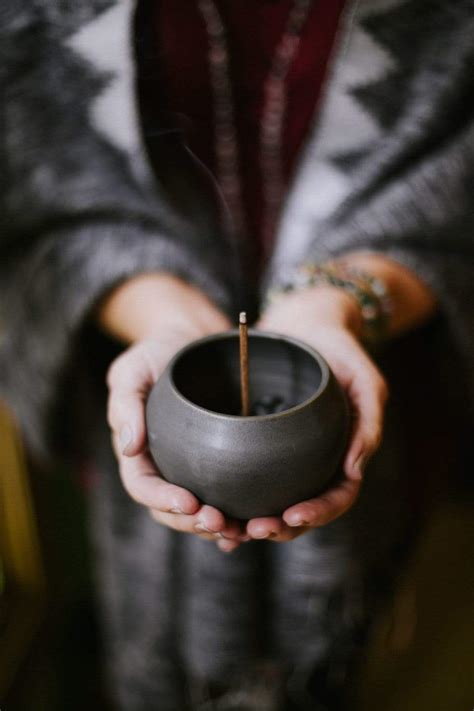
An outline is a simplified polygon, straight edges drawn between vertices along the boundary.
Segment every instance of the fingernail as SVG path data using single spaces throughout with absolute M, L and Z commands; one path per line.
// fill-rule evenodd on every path
M 260 532 L 255 533 L 253 537 L 257 539 L 263 540 L 264 539 L 270 538 L 270 537 L 275 535 L 275 532 L 271 531 L 267 533 L 258 533 Z
M 217 542 L 217 545 L 220 551 L 226 554 L 228 554 L 234 551 L 236 547 L 232 545 L 229 545 L 229 541 L 222 541 L 222 540 Z
M 301 519 L 297 519 L 288 523 L 289 526 L 291 527 L 295 527 L 308 526 L 309 524 L 309 522 L 305 520 Z
M 169 512 L 179 514 L 185 514 L 185 513 L 181 508 L 177 507 L 172 507 L 174 508 L 169 509 Z
M 195 528 L 196 531 L 210 533 L 210 534 L 214 534 L 215 532 L 206 527 L 203 523 L 197 523 L 194 528 Z
M 127 424 L 121 428 L 120 433 L 120 438 L 119 436 L 121 450 L 123 454 L 128 454 L 127 450 L 131 447 L 130 446 L 133 442 L 133 435 L 130 426 Z
M 364 472 L 367 465 L 367 458 L 365 455 L 361 455 L 356 461 L 354 465 L 352 470 L 354 479 L 361 480 L 363 477 Z

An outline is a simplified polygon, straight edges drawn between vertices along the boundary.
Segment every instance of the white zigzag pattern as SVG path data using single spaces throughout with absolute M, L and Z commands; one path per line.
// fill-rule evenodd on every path
M 68 40 L 67 45 L 100 72 L 106 72 L 111 75 L 104 89 L 91 104 L 90 117 L 93 127 L 110 142 L 133 157 L 142 150 L 134 88 L 134 67 L 131 42 L 132 42 L 131 18 L 134 7 L 132 0 L 118 0 L 115 5 L 84 25 Z
M 282 266 L 298 262 L 303 258 L 309 241 L 314 238 L 317 225 L 329 216 L 349 193 L 351 185 L 348 177 L 330 162 L 330 157 L 339 152 L 361 149 L 380 137 L 380 127 L 350 94 L 351 90 L 384 77 L 394 69 L 395 65 L 391 55 L 376 43 L 361 27 L 360 22 L 367 15 L 385 11 L 393 6 L 402 4 L 406 0 L 360 0 L 347 9 L 342 24 L 332 71 L 330 70 L 329 87 L 313 131 L 304 153 L 281 221 L 272 264 L 277 273 Z
M 380 136 L 380 129 L 374 120 L 350 95 L 351 89 L 381 78 L 394 69 L 394 62 L 390 55 L 371 38 L 360 26 L 360 20 L 371 14 L 385 11 L 407 0 L 350 0 L 340 32 L 340 40 L 330 75 L 329 88 L 301 161 L 281 222 L 272 264 L 297 262 L 301 259 L 318 223 L 328 217 L 350 191 L 350 180 L 330 162 L 329 157 L 336 152 L 360 149 Z M 115 146 L 129 154 L 134 171 L 146 179 L 144 161 L 139 159 L 144 153 L 139 127 L 134 87 L 135 69 L 131 49 L 131 18 L 134 8 L 134 0 L 117 0 L 114 6 L 83 26 L 68 41 L 69 47 L 98 70 L 109 73 L 111 77 L 103 90 L 91 104 L 90 115 L 94 128 Z

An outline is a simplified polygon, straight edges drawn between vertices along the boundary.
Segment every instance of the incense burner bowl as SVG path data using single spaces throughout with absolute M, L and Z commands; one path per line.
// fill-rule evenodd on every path
M 216 507 L 229 516 L 245 520 L 256 517 L 281 514 L 287 507 L 321 493 L 340 472 L 341 459 L 347 445 L 349 430 L 349 412 L 344 394 L 324 359 L 307 345 L 293 339 L 273 334 L 249 330 L 249 381 L 251 413 L 247 418 L 240 415 L 239 331 L 230 331 L 193 342 L 175 356 L 152 389 L 147 404 L 147 422 L 149 449 L 164 479 L 191 490 L 202 502 Z

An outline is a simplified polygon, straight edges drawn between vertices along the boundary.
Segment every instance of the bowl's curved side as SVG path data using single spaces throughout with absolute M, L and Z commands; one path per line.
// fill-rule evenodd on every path
M 230 516 L 242 519 L 279 514 L 290 505 L 315 496 L 323 490 L 337 471 L 348 441 L 349 427 L 349 414 L 344 394 L 332 373 L 320 397 L 294 412 L 283 412 L 272 418 L 229 418 L 197 410 L 178 397 L 170 382 L 170 371 L 166 370 L 151 392 L 147 405 L 147 424 L 150 450 L 164 478 L 190 490 L 202 501 L 218 508 Z

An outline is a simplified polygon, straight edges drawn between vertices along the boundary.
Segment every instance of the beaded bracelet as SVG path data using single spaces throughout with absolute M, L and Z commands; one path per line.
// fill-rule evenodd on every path
M 362 340 L 368 345 L 375 346 L 384 341 L 387 334 L 392 305 L 385 285 L 382 280 L 363 270 L 352 266 L 341 260 L 324 262 L 323 264 L 307 263 L 298 268 L 294 274 L 293 279 L 277 289 L 269 293 L 268 302 L 274 301 L 280 295 L 301 289 L 325 285 L 337 287 L 350 294 L 355 298 L 359 306 L 363 324 Z

